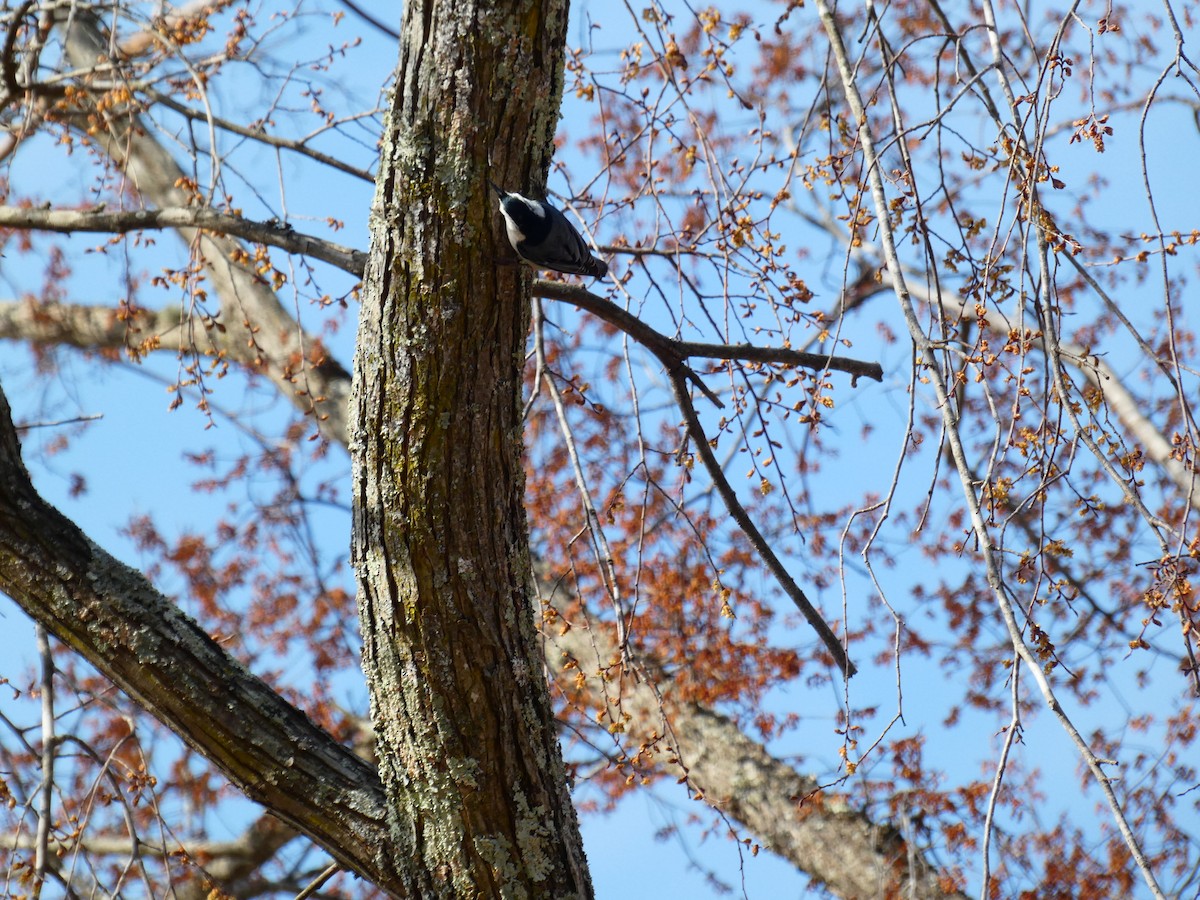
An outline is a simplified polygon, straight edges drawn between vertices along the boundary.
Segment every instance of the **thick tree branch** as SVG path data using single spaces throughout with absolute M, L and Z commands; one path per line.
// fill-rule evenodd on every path
M 816 780 L 773 758 L 760 743 L 749 738 L 728 718 L 694 704 L 685 704 L 672 714 L 673 736 L 696 784 L 735 820 L 760 838 L 763 844 L 844 896 L 868 896 L 842 886 L 846 879 L 863 879 L 868 871 L 885 872 L 894 864 L 881 835 L 894 833 L 862 815 L 815 801 L 805 806 L 798 802 L 817 787 Z M 70 305 L 46 307 L 26 302 L 0 303 L 0 337 L 36 341 L 55 341 L 92 349 L 128 346 L 130 325 L 118 319 L 112 309 Z M 560 652 L 547 652 L 547 663 L 558 675 L 572 659 L 588 661 L 602 669 L 612 653 L 605 649 L 613 642 L 601 630 L 589 631 L 586 644 L 581 643 L 583 630 L 553 640 Z M 137 335 L 159 335 L 158 344 L 165 349 L 181 347 L 178 311 L 140 311 L 135 321 Z M 842 848 L 872 848 L 878 859 L 874 866 L 850 866 L 840 876 L 831 853 L 842 853 Z M 648 684 L 636 687 L 636 725 L 650 730 L 657 699 Z M 635 317 L 612 323 L 633 328 L 632 336 L 651 345 L 656 339 Z M 206 868 L 225 884 L 234 880 L 216 860 Z M 670 677 L 659 672 L 655 681 L 669 693 Z M 917 897 L 940 896 L 932 887 L 918 890 Z M 839 836 L 830 846 L 821 844 L 832 829 Z M 619 309 L 601 298 L 594 298 L 602 310 Z M 731 751 L 705 749 L 706 740 Z M 223 857 L 225 850 L 219 845 L 206 852 Z M 226 698 L 232 705 L 244 702 L 238 694 Z M 574 302 L 579 296 L 572 290 L 562 298 Z M 846 854 L 860 860 L 867 858 L 847 849 Z
M 382 852 L 388 843 L 384 800 L 376 769 L 341 745 L 235 660 L 139 573 L 107 554 L 37 494 L 23 465 L 7 399 L 0 390 L 0 590 L 215 765 L 248 796 L 324 847 L 343 865 L 399 897 L 392 861 Z
M 772 757 L 761 744 L 749 738 L 729 718 L 690 703 L 673 716 L 673 733 L 695 782 L 734 819 L 761 838 L 763 844 L 839 892 L 843 878 L 860 878 L 866 870 L 853 867 L 840 877 L 832 864 L 824 865 L 814 843 L 833 829 L 838 830 L 837 847 L 873 847 L 880 856 L 876 871 L 885 871 L 886 849 L 879 836 L 890 831 L 856 813 L 851 817 L 819 801 L 803 807 L 796 801 L 816 788 L 816 781 Z M 70 305 L 46 307 L 27 302 L 0 303 L 0 338 L 59 342 L 90 349 L 120 348 L 129 344 L 130 324 L 119 320 L 112 309 Z M 576 643 L 576 633 L 555 639 L 554 643 L 563 653 L 548 652 L 547 663 L 559 675 L 571 658 L 602 660 L 612 656 L 598 631 L 592 631 L 585 646 Z M 163 349 L 181 347 L 178 310 L 138 312 L 135 335 L 158 335 L 157 342 Z M 233 880 L 215 860 L 207 869 L 227 885 Z M 647 695 L 641 708 L 652 710 L 657 702 L 648 684 L 636 688 Z M 747 782 L 746 768 L 765 779 L 760 790 Z M 737 752 L 711 752 L 702 745 L 711 738 L 717 748 L 737 748 Z M 670 677 L 660 673 L 655 682 L 669 690 Z M 245 698 L 233 693 L 226 698 L 229 704 L 241 705 Z M 648 715 L 635 717 L 644 728 L 653 720 Z M 640 320 L 633 319 L 636 339 L 641 339 Z M 829 816 L 837 817 L 837 826 L 825 822 Z M 921 890 L 918 897 L 939 895 Z M 739 786 L 727 792 L 718 785 Z M 845 833 L 852 825 L 857 829 L 852 836 Z M 615 310 L 619 308 L 595 298 Z M 574 293 L 563 299 L 575 300 Z
M 155 310 L 140 309 L 124 313 L 111 307 L 76 304 L 46 304 L 31 300 L 0 301 L 0 339 L 18 340 L 36 344 L 57 344 L 95 351 L 127 349 L 142 353 L 152 350 L 178 350 L 192 349 L 204 354 L 234 349 L 219 331 L 209 328 L 197 317 L 185 318 L 178 308 Z
M 763 766 L 777 785 L 788 786 L 788 777 L 795 782 L 795 793 L 771 795 L 770 785 L 765 785 L 761 793 L 745 791 L 736 787 L 730 791 L 729 803 L 740 808 L 736 816 L 774 847 L 785 847 L 789 840 L 787 834 L 797 823 L 797 809 L 787 798 L 802 796 L 813 782 L 776 760 L 774 769 L 767 765 L 769 757 L 761 746 L 740 733 L 734 724 L 723 717 L 696 707 L 690 707 L 675 720 L 681 751 L 685 753 L 697 782 L 715 796 L 723 796 L 722 779 L 736 786 L 745 778 L 745 760 L 750 759 L 755 767 Z M 632 316 L 624 322 L 631 335 L 655 351 L 666 351 L 668 360 L 678 361 L 691 356 L 725 359 L 742 359 L 839 370 L 880 380 L 883 375 L 878 365 L 817 354 L 801 354 L 785 349 L 722 346 L 678 342 L 659 334 Z M 581 288 L 556 284 L 548 290 L 565 292 L 556 298 L 576 303 L 621 328 L 623 324 L 608 317 L 624 312 L 607 301 L 589 294 L 581 301 L 577 291 L 587 294 Z M 140 188 L 151 197 L 163 196 L 168 210 L 191 210 L 176 199 L 173 207 L 164 176 L 147 177 L 144 170 L 135 170 Z M 717 739 L 738 750 L 732 755 L 706 753 L 701 745 L 706 740 L 713 740 L 712 722 L 719 723 Z M 815 805 L 801 816 L 805 823 L 821 822 L 828 813 L 842 814 Z M 810 852 L 800 840 L 794 853 L 780 850 L 807 871 L 815 871 L 801 861 Z M 855 825 L 860 839 L 867 840 L 877 833 L 877 828 L 863 818 Z M 335 439 L 346 440 L 344 429 L 331 426 L 328 431 Z M 695 743 L 689 746 L 684 732 L 696 728 Z M 235 309 L 245 301 L 225 298 L 226 307 Z M 173 325 L 168 319 L 154 319 L 156 327 Z M 107 330 L 95 333 L 115 339 L 111 323 Z M 199 222 L 184 223 L 184 228 L 207 227 Z M 230 703 L 243 696 L 236 692 L 225 698 Z M 232 282 L 227 288 L 237 297 L 237 284 Z M 197 236 L 184 230 L 185 240 Z M 268 245 L 283 246 L 268 240 L 261 240 Z M 816 872 L 817 877 L 829 880 L 829 876 Z M 333 375 L 335 381 L 341 379 L 342 373 Z
M 856 898 L 891 896 L 919 898 L 964 897 L 954 889 L 955 876 L 937 871 L 895 828 L 873 822 L 839 797 L 823 793 L 818 781 L 772 756 L 761 743 L 748 737 L 728 716 L 697 704 L 675 700 L 671 681 L 657 661 L 635 650 L 635 664 L 643 679 L 623 681 L 616 699 L 611 674 L 623 661 L 610 626 L 572 619 L 572 627 L 545 637 L 547 662 L 558 673 L 579 671 L 585 678 L 590 695 L 606 705 L 620 706 L 611 719 L 625 722 L 630 746 L 653 745 L 666 733 L 691 785 L 704 794 L 704 801 L 718 812 L 743 825 L 767 849 L 784 858 L 839 897 Z

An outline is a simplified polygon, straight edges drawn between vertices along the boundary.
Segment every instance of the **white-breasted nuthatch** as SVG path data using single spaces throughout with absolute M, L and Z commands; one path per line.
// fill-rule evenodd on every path
M 489 180 L 489 184 L 500 195 L 499 208 L 505 220 L 506 231 L 511 245 L 520 258 L 536 267 L 565 273 L 601 278 L 607 274 L 608 266 L 604 261 L 593 255 L 590 248 L 582 236 L 563 213 L 545 201 L 531 200 L 519 194 L 507 192 Z

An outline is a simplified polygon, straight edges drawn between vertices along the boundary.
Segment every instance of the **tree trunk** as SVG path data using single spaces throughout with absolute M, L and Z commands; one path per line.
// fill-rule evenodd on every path
M 566 4 L 560 0 L 425 1 L 406 4 L 396 91 L 383 139 L 356 359 L 352 407 L 355 504 L 353 547 L 359 581 L 364 660 L 394 843 L 413 896 L 591 897 L 592 890 L 566 779 L 534 629 L 527 525 L 523 506 L 521 376 L 528 324 L 528 276 L 512 267 L 498 268 L 497 213 L 487 196 L 485 163 L 493 147 L 492 177 L 526 187 L 544 181 L 561 93 Z M 501 156 L 510 146 L 519 152 L 510 171 Z

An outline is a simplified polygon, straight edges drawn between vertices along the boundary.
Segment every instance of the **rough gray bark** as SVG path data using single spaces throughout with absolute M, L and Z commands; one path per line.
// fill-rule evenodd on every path
M 366 673 L 392 832 L 408 888 L 421 897 L 591 897 L 592 891 L 534 630 L 527 524 L 523 504 L 521 376 L 529 318 L 527 274 L 497 264 L 497 216 L 487 197 L 488 156 L 494 151 L 495 179 L 525 185 L 544 181 L 560 102 L 567 8 L 563 0 L 416 0 L 406 4 L 394 100 L 384 130 L 352 392 L 354 514 L 353 549 L 358 578 Z M 507 178 L 504 171 L 527 166 L 524 178 Z
M 400 877 L 392 875 L 383 793 L 372 766 L 353 755 L 241 667 L 137 573 L 105 554 L 35 493 L 24 470 L 5 400 L 0 392 L 0 589 L 220 768 L 242 791 L 324 846 L 348 868 L 399 895 L 404 892 Z M 667 678 L 653 672 L 664 693 L 679 757 L 710 802 L 750 830 L 765 847 L 785 857 L 842 897 L 943 896 L 943 882 L 892 829 L 874 824 L 861 814 L 828 801 L 798 802 L 815 788 L 815 781 L 774 758 L 725 717 L 691 704 L 673 703 Z M 555 638 L 546 656 L 556 670 L 573 659 L 599 691 L 615 651 L 608 631 L 579 629 Z M 642 683 L 622 698 L 632 737 L 661 728 L 662 711 L 651 687 Z

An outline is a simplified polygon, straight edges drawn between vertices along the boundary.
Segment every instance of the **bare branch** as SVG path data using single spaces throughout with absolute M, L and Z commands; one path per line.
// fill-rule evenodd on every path
M 90 350 L 130 349 L 142 354 L 151 350 L 173 350 L 193 349 L 209 355 L 221 349 L 233 350 L 220 332 L 207 327 L 197 318 L 186 320 L 178 307 L 154 311 L 143 309 L 123 311 L 110 307 L 75 304 L 45 304 L 30 299 L 18 301 L 0 301 L 0 338 L 25 341 L 35 344 L 57 344 Z
M 42 777 L 38 799 L 37 820 L 37 832 L 35 840 L 34 896 L 38 898 L 46 877 L 51 840 L 52 812 L 55 779 L 54 772 L 58 740 L 55 724 L 54 703 L 55 694 L 53 677 L 55 669 L 48 635 L 44 626 L 39 623 L 35 629 L 39 655 L 41 663 L 42 719 L 42 751 L 41 755 Z
M 1104 795 L 1114 819 L 1149 888 L 1156 897 L 1164 896 L 1144 853 L 1124 815 L 1102 761 L 1096 756 L 1062 707 L 1035 651 L 1029 646 L 1001 574 L 998 553 L 980 505 L 959 424 L 958 413 L 930 340 L 916 315 L 890 224 L 888 203 L 871 126 L 837 20 L 827 0 L 816 0 L 816 7 L 829 42 L 845 94 L 857 128 L 870 196 L 878 224 L 885 258 L 917 357 L 936 393 L 937 405 L 943 420 L 945 434 L 974 533 L 986 571 L 986 579 L 1015 650 L 1037 684 L 1046 705 L 1064 729 Z M 1000 80 L 1015 122 L 1021 119 L 1015 114 L 1016 100 L 1006 78 L 996 24 L 990 0 L 984 0 L 985 21 Z M 1044 259 L 1045 240 L 1040 230 L 1036 230 Z M 1043 272 L 1042 290 L 1049 290 L 1049 283 Z
M 151 102 L 164 106 L 192 120 L 205 122 L 221 130 L 247 138 L 263 144 L 296 153 L 309 158 L 316 162 L 364 181 L 373 182 L 375 178 L 370 171 L 350 164 L 339 158 L 308 146 L 308 141 L 329 128 L 376 112 L 344 117 L 315 132 L 304 137 L 292 139 L 271 134 L 261 127 L 245 126 L 202 110 L 197 110 L 166 94 L 146 88 L 143 92 Z
M 320 260 L 358 277 L 363 274 L 367 253 L 297 232 L 290 227 L 271 222 L 259 222 L 206 207 L 191 206 L 136 210 L 110 210 L 103 207 L 77 210 L 0 206 L 0 227 L 21 230 L 38 230 L 64 233 L 95 232 L 122 234 L 137 231 L 168 229 L 197 229 L 244 239 Z
M 372 26 L 388 37 L 399 40 L 400 36 L 399 32 L 364 10 L 357 4 L 351 0 L 337 0 L 343 5 Z
M 763 536 L 741 503 L 715 456 L 688 394 L 686 382 L 678 370 L 671 368 L 668 372 L 677 402 L 683 414 L 687 432 L 709 475 L 725 503 L 730 515 L 742 530 L 785 592 L 812 626 L 844 675 L 853 676 L 858 670 L 849 659 L 843 644 L 792 577 L 770 544 Z
M 534 286 L 535 294 L 545 298 L 569 302 L 586 310 L 631 336 L 666 361 L 678 362 L 693 357 L 729 360 L 740 360 L 796 366 L 817 371 L 829 370 L 846 372 L 856 378 L 863 377 L 882 382 L 883 372 L 879 364 L 846 357 L 796 351 L 786 348 L 761 347 L 747 344 L 715 344 L 681 341 L 662 334 L 632 314 L 606 299 L 589 292 L 582 286 L 538 279 Z M 688 380 L 697 381 L 693 373 Z
M 208 268 L 210 280 L 223 305 L 223 325 L 228 329 L 233 346 L 240 346 L 238 360 L 265 374 L 294 405 L 313 415 L 318 430 L 333 440 L 345 436 L 350 378 L 344 367 L 328 357 L 318 340 L 304 333 L 282 305 L 273 288 L 245 260 L 251 257 L 235 239 L 188 224 L 178 227 L 179 233 Z M 122 170 L 130 188 L 161 209 L 185 208 L 196 199 L 179 186 L 188 180 L 170 153 L 152 137 L 150 132 L 131 111 L 109 110 L 103 120 L 108 124 L 94 138 Z M 74 11 L 63 29 L 68 59 L 80 67 L 94 66 L 96 60 L 106 58 L 110 47 L 94 15 L 85 10 Z

